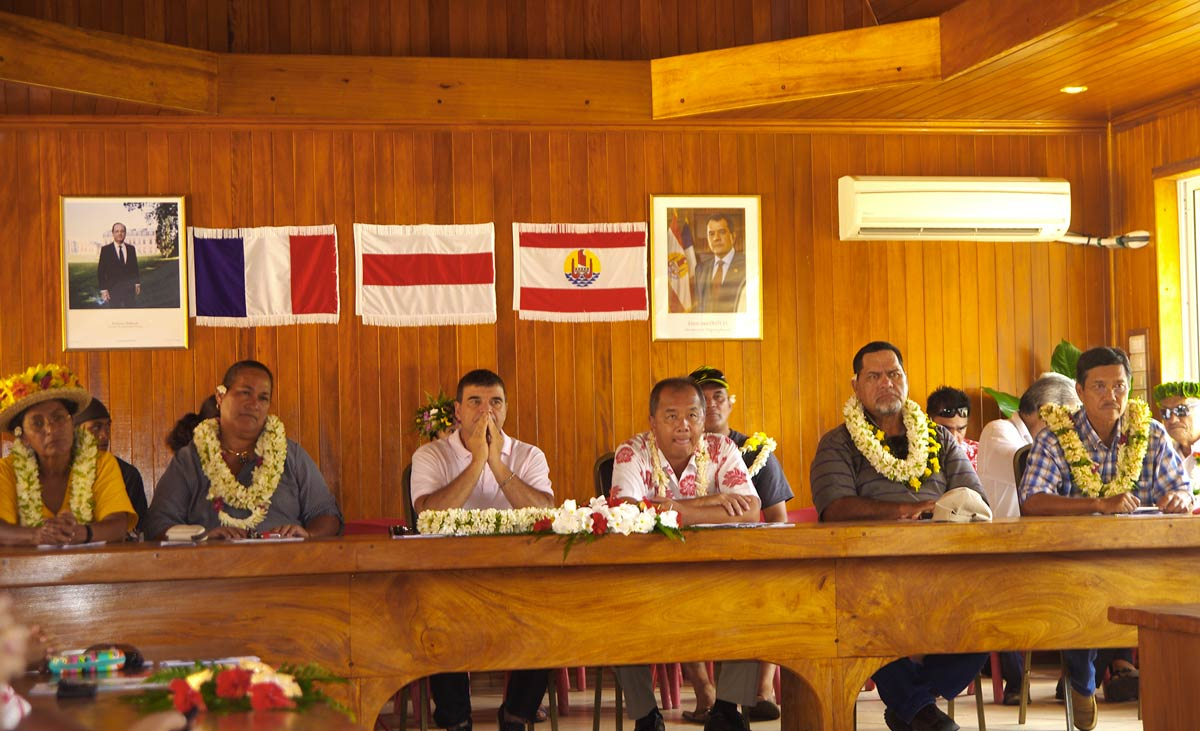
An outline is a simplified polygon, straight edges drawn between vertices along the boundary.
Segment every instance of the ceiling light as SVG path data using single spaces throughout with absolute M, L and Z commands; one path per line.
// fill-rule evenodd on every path
M 1067 94 L 1078 94 L 1087 91 L 1088 87 L 1083 85 L 1069 85 L 1061 88 L 1060 91 Z

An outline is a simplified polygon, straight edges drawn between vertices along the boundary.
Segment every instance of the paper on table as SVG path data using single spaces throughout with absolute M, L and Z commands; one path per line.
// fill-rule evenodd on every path
M 74 549 L 96 547 L 105 545 L 105 541 L 95 541 L 79 544 L 40 544 L 36 547 L 41 550 Z
M 795 524 L 784 522 L 773 522 L 769 523 L 757 522 L 741 522 L 737 523 L 707 523 L 695 524 L 685 527 L 704 528 L 786 528 L 791 527 Z

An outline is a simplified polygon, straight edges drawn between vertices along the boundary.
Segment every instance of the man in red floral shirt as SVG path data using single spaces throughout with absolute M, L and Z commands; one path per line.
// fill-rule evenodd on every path
M 966 392 L 952 387 L 942 386 L 928 395 L 926 412 L 932 421 L 946 428 L 956 439 L 974 468 L 978 469 L 977 463 L 978 441 L 970 440 L 966 436 L 970 411 L 970 402 Z

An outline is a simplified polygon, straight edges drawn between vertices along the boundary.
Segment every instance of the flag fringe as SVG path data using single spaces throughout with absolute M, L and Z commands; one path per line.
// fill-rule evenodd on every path
M 572 223 L 523 223 L 513 222 L 514 239 L 520 232 L 547 233 L 604 233 L 627 232 L 646 232 L 648 228 L 646 222 Z
M 305 236 L 332 235 L 336 236 L 336 224 L 326 224 L 324 225 L 302 226 L 270 226 L 235 228 L 214 228 L 188 227 L 189 237 L 196 236 L 203 238 L 218 238 L 222 239 L 235 238 L 242 238 L 250 232 L 266 230 L 280 231 L 285 233 Z
M 195 322 L 196 326 L 245 328 L 263 326 L 275 326 L 299 324 L 337 324 L 340 317 L 337 313 L 318 313 L 293 315 L 285 314 L 248 316 L 244 318 L 238 317 L 195 316 Z
M 649 318 L 648 310 L 634 311 L 586 312 L 555 312 L 536 310 L 522 310 L 518 312 L 518 317 L 523 320 L 547 321 L 552 322 L 612 322 L 645 320 Z
M 420 315 L 409 314 L 403 315 L 392 315 L 369 313 L 360 313 L 363 324 L 387 327 L 403 327 L 455 325 L 471 325 L 494 324 L 497 318 L 495 313 L 428 314 Z
M 473 235 L 485 232 L 494 232 L 494 224 L 490 222 L 478 224 L 377 224 L 353 223 L 353 229 L 356 235 L 360 232 L 367 232 L 382 236 L 398 236 L 427 235 Z

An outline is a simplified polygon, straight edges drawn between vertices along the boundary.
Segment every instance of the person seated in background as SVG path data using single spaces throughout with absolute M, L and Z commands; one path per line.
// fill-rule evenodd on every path
M 927 398 L 926 413 L 933 422 L 946 428 L 957 441 L 973 467 L 977 469 L 977 458 L 978 442 L 968 439 L 967 433 L 970 411 L 970 401 L 966 393 L 959 389 L 947 386 L 942 386 L 929 394 Z
M 668 378 L 655 384 L 649 397 L 649 430 L 624 442 L 615 452 L 610 497 L 654 503 L 662 510 L 677 511 L 680 525 L 758 521 L 761 504 L 738 448 L 728 436 L 705 433 L 705 394 L 691 378 Z M 715 698 L 704 726 L 707 731 L 741 731 L 745 724 L 737 705 L 754 706 L 758 687 L 758 662 L 724 662 L 716 684 Z M 665 723 L 654 699 L 651 669 L 646 665 L 616 667 L 616 674 L 625 693 L 629 717 L 635 719 L 635 731 L 662 731 Z
M 112 420 L 106 406 L 97 398 L 92 398 L 88 406 L 74 415 L 74 422 L 77 428 L 82 428 L 89 432 L 96 440 L 98 449 L 104 452 L 109 452 Z M 130 502 L 138 517 L 138 523 L 135 529 L 140 531 L 148 509 L 144 484 L 139 470 L 131 464 L 115 455 Z
M 464 375 L 456 386 L 455 415 L 460 427 L 455 433 L 420 446 L 413 455 L 410 488 L 415 511 L 463 508 L 467 509 L 553 507 L 554 497 L 546 455 L 534 445 L 518 441 L 503 432 L 508 403 L 505 385 L 499 374 L 479 368 Z M 542 669 L 511 671 L 498 716 L 499 731 L 521 731 L 535 718 L 548 684 L 548 670 Z M 442 673 L 429 677 L 430 691 L 435 703 L 434 720 L 439 727 L 459 731 L 470 731 L 473 725 L 468 673 Z
M 1174 442 L 1175 447 L 1183 458 L 1184 471 L 1188 474 L 1194 491 L 1200 484 L 1200 466 L 1197 461 L 1200 454 L 1200 383 L 1187 381 L 1178 381 L 1160 384 L 1154 388 L 1153 396 L 1160 410 L 1163 425 Z
M 122 541 L 138 520 L 127 495 L 118 463 L 110 453 L 99 450 L 91 433 L 75 429 L 72 417 L 92 399 L 73 372 L 62 365 L 38 365 L 0 381 L 0 427 L 17 437 L 10 455 L 0 461 L 0 544 L 74 544 Z
M 218 413 L 216 397 L 210 394 L 202 403 L 198 412 L 189 412 L 180 418 L 166 437 L 165 443 L 173 454 L 177 452 L 191 442 L 195 428 L 202 421 L 216 417 Z
M 1076 365 L 1076 392 L 1083 406 L 1076 410 L 1051 404 L 1043 406 L 1040 413 L 1048 428 L 1036 435 L 1019 488 L 1023 515 L 1089 515 L 1095 513 L 1130 513 L 1145 502 L 1167 513 L 1188 513 L 1192 506 L 1191 486 L 1180 457 L 1163 426 L 1151 418 L 1149 407 L 1142 400 L 1127 400 L 1131 370 L 1128 356 L 1119 348 L 1097 347 L 1082 353 Z M 1098 711 L 1095 698 L 1098 650 L 1064 650 L 1064 659 L 1070 677 L 1071 697 L 1076 727 L 1084 731 L 1097 727 Z M 1133 677 L 1127 660 L 1111 668 L 1116 675 Z
M 146 520 L 145 535 L 160 540 L 174 525 L 193 525 L 205 527 L 209 538 L 245 538 L 250 531 L 272 531 L 284 536 L 313 537 L 338 535 L 342 527 L 342 515 L 317 466 L 300 445 L 288 439 L 281 419 L 269 413 L 273 395 L 273 376 L 266 366 L 254 360 L 242 360 L 230 367 L 215 392 L 219 415 L 196 425 L 192 441 L 177 452 L 158 482 Z
M 787 522 L 787 502 L 794 496 L 778 458 L 773 454 L 774 442 L 767 443 L 766 434 L 756 433 L 753 439 L 731 428 L 728 421 L 737 396 L 729 392 L 729 384 L 722 370 L 702 365 L 688 376 L 701 387 L 705 400 L 705 432 L 728 436 L 739 449 L 746 464 L 751 481 L 760 499 L 763 519 L 768 522 Z M 707 664 L 702 662 L 684 664 L 683 669 L 694 689 L 697 701 L 696 710 L 683 712 L 683 719 L 695 723 L 704 723 L 715 698 L 715 688 L 708 674 Z M 774 692 L 774 679 L 777 666 L 772 663 L 759 663 L 758 692 L 755 704 L 742 710 L 750 721 L 776 720 L 780 715 Z
M 852 396 L 843 408 L 845 423 L 826 433 L 820 440 L 811 469 L 811 486 L 814 504 L 823 522 L 858 520 L 914 520 L 932 512 L 937 499 L 953 488 L 967 488 L 983 495 L 977 475 L 956 440 L 944 427 L 932 423 L 916 403 L 908 399 L 908 386 L 900 350 L 889 342 L 875 341 L 861 347 L 853 358 Z M 960 727 L 936 706 L 936 697 L 952 698 L 968 687 L 988 656 L 983 653 L 959 653 L 899 659 L 888 664 L 872 675 L 885 706 L 884 719 L 890 731 L 957 731 Z
M 1027 388 L 1020 399 L 1018 412 L 1009 418 L 991 421 L 982 428 L 977 457 L 977 468 L 983 488 L 996 518 L 1018 518 L 1020 511 L 1013 460 L 1017 449 L 1032 443 L 1033 439 L 1046 425 L 1037 411 L 1048 402 L 1078 409 L 1079 401 L 1072 379 L 1057 373 L 1050 372 L 1043 375 Z M 1019 705 L 1024 667 L 1024 656 L 1017 651 L 999 652 L 1002 675 L 1004 680 L 1003 703 L 1007 705 Z

